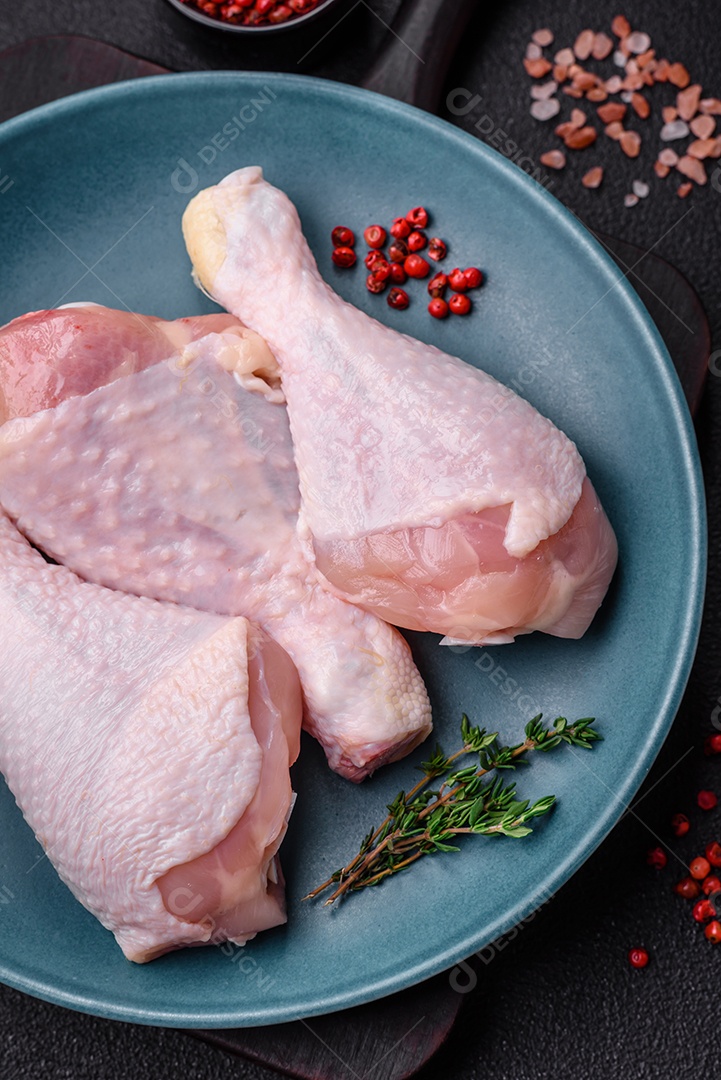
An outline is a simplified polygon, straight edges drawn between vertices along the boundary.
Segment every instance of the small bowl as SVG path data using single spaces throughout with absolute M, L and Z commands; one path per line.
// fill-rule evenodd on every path
M 349 5 L 349 0 L 323 0 L 309 12 L 293 17 L 282 23 L 253 26 L 246 26 L 229 23 L 208 16 L 179 0 L 168 0 L 172 7 L 187 18 L 204 27 L 229 34 L 256 39 L 256 42 L 275 36 L 297 32 L 308 31 L 315 22 L 319 24 L 315 29 L 320 29 L 320 23 L 334 12 L 340 18 Z

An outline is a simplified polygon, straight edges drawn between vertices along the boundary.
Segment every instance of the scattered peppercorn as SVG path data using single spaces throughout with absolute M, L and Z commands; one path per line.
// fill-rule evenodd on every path
M 367 268 L 372 272 L 379 266 L 388 262 L 382 251 L 378 250 L 371 250 L 366 256 L 364 261 Z
M 689 866 L 689 871 L 692 878 L 700 881 L 708 876 L 711 868 L 708 860 L 704 857 L 698 856 L 692 860 Z
M 366 288 L 373 294 L 378 294 L 383 292 L 387 286 L 387 279 L 383 279 L 372 273 L 366 278 Z
M 332 260 L 335 265 L 341 268 L 350 268 L 356 263 L 356 254 L 352 248 L 347 246 L 340 246 L 335 248 L 332 254 Z
M 391 275 L 391 264 L 384 258 L 374 264 L 371 273 L 376 279 L 382 282 L 387 282 Z
M 457 267 L 455 267 L 448 276 L 450 287 L 456 292 L 465 292 L 469 287 L 464 271 Z
M 387 237 L 385 229 L 379 225 L 372 225 L 364 230 L 364 239 L 368 247 L 372 249 L 377 249 L 381 248 L 385 245 Z
M 700 808 L 707 811 L 714 809 L 717 805 L 718 801 L 716 794 L 710 790 L 700 790 L 697 795 L 697 802 Z
M 448 276 L 441 272 L 437 272 L 431 279 L 428 284 L 427 289 L 430 296 L 434 298 L 439 298 L 443 296 L 448 285 Z
M 449 306 L 447 302 L 440 297 L 434 297 L 430 302 L 428 306 L 428 311 L 434 318 L 443 319 L 449 315 Z
M 633 948 L 629 950 L 628 957 L 631 966 L 638 969 L 644 968 L 649 962 L 649 955 L 646 949 L 642 948 Z
M 445 241 L 437 236 L 429 239 L 425 230 L 430 216 L 424 206 L 416 206 L 403 217 L 396 217 L 388 230 L 380 224 L 369 225 L 363 231 L 363 238 L 370 249 L 363 259 L 369 272 L 365 286 L 373 295 L 383 292 L 389 283 L 392 287 L 386 300 L 392 308 L 401 310 L 409 306 L 410 298 L 404 290 L 396 287 L 405 284 L 409 278 L 424 279 L 431 273 L 431 265 L 427 259 L 437 262 L 446 257 L 448 248 Z M 451 313 L 465 315 L 472 310 L 472 302 L 462 294 L 469 290 L 478 288 L 484 281 L 483 271 L 474 266 L 464 269 L 457 267 L 448 275 L 439 272 L 434 274 L 428 285 L 428 292 L 431 298 L 427 308 L 433 317 L 443 319 Z M 356 238 L 354 231 L 346 226 L 336 226 L 330 234 L 334 246 L 332 258 L 335 265 L 344 268 L 353 266 L 358 257 L 354 249 Z M 444 295 L 450 283 L 454 295 L 447 300 Z M 248 5 L 257 4 L 259 0 L 240 0 Z M 385 247 L 390 237 L 391 241 L 386 252 Z
M 410 302 L 408 295 L 402 288 L 392 288 L 389 293 L 387 301 L 389 306 L 397 310 L 402 310 L 407 308 Z
M 721 754 L 721 734 L 714 734 L 709 736 L 705 739 L 704 746 L 704 750 L 705 754 L 710 755 Z
M 344 226 L 339 226 L 334 228 L 331 234 L 331 239 L 334 247 L 354 247 L 355 243 L 355 236 L 352 230 Z
M 410 235 L 412 228 L 408 221 L 403 217 L 395 219 L 390 229 L 391 235 L 399 239 L 405 239 Z
M 688 818 L 684 814 L 678 813 L 671 818 L 671 828 L 674 834 L 679 837 L 686 835 L 690 828 L 690 823 Z
M 428 238 L 424 232 L 420 230 L 413 230 L 407 238 L 407 243 L 409 252 L 417 252 L 423 250 L 428 244 Z
M 706 938 L 711 942 L 715 944 L 721 941 L 721 922 L 715 920 L 707 924 L 704 931 Z
M 427 210 L 422 205 L 414 208 L 406 214 L 406 221 L 415 229 L 423 229 L 428 225 L 429 217 Z
M 716 911 L 712 903 L 707 899 L 703 899 L 695 902 L 692 913 L 694 920 L 698 922 L 704 922 L 716 916 Z
M 667 864 L 667 856 L 664 850 L 659 846 L 648 851 L 646 859 L 647 863 L 656 869 L 663 869 Z
M 447 245 L 443 240 L 437 237 L 433 237 L 429 242 L 428 251 L 428 256 L 435 261 L 441 261 L 447 256 Z
M 395 263 L 403 263 L 408 254 L 408 247 L 406 241 L 400 238 L 396 238 L 390 246 L 388 250 L 388 256 L 391 261 Z
M 405 271 L 410 278 L 426 278 L 430 272 L 430 266 L 426 259 L 418 254 L 409 254 L 405 259 L 403 265 Z
M 683 898 L 689 900 L 696 899 L 699 895 L 701 890 L 698 882 L 691 877 L 687 877 L 678 882 L 674 887 L 674 892 Z
M 449 308 L 453 314 L 465 316 L 471 311 L 472 306 L 472 302 L 468 296 L 458 293 L 454 293 L 449 300 Z
M 462 271 L 466 282 L 466 287 L 469 289 L 474 289 L 478 288 L 483 284 L 484 278 L 482 271 L 475 267 L 470 267 Z
M 721 879 L 715 875 L 710 875 L 703 880 L 701 888 L 703 893 L 708 896 L 721 892 Z
M 707 859 L 712 866 L 717 868 L 721 867 L 721 845 L 716 840 L 707 845 L 705 851 L 705 855 Z

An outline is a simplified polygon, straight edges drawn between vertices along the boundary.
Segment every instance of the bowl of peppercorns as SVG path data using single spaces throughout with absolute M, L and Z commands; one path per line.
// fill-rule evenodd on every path
M 167 0 L 176 10 L 199 25 L 231 34 L 251 36 L 257 39 L 284 32 L 320 29 L 322 20 L 333 13 L 337 18 L 348 5 L 348 0 Z

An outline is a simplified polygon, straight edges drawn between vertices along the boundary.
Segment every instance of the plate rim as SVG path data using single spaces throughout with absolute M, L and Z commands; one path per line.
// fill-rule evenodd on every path
M 46 980 L 18 973 L 0 958 L 0 981 L 43 1000 L 97 1016 L 147 1025 L 192 1028 L 253 1027 L 322 1015 L 352 1007 L 395 993 L 451 968 L 530 915 L 539 906 L 539 898 L 555 894 L 606 839 L 651 768 L 674 721 L 691 672 L 701 626 L 705 590 L 707 553 L 706 510 L 701 465 L 691 416 L 669 354 L 659 332 L 637 293 L 590 231 L 562 203 L 523 170 L 481 140 L 449 122 L 410 105 L 352 85 L 299 74 L 257 71 L 214 70 L 156 75 L 99 86 L 48 103 L 0 123 L 0 143 L 41 121 L 56 119 L 107 99 L 148 96 L 205 83 L 269 84 L 369 104 L 371 108 L 402 115 L 480 155 L 489 167 L 498 171 L 555 220 L 608 281 L 609 289 L 618 288 L 653 359 L 672 417 L 692 511 L 687 530 L 691 563 L 687 571 L 688 600 L 679 624 L 678 643 L 653 726 L 648 730 L 646 745 L 602 814 L 537 886 L 533 896 L 520 900 L 481 935 L 473 934 L 432 958 L 375 981 L 363 980 L 363 987 L 316 997 L 310 1005 L 236 1010 L 176 1011 L 151 1006 L 143 1009 L 58 988 Z

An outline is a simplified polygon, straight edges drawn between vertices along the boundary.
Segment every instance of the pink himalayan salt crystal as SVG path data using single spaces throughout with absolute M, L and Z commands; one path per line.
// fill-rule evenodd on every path
M 557 98 L 549 98 L 547 99 L 534 101 L 531 106 L 530 111 L 532 116 L 537 120 L 542 121 L 546 121 L 557 115 L 560 109 L 560 104 Z

